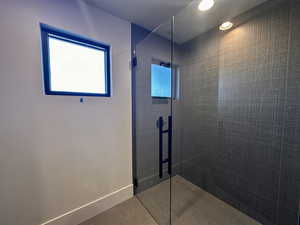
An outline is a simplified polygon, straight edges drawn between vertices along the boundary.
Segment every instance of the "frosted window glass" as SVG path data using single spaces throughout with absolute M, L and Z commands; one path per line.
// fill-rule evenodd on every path
M 151 96 L 154 97 L 170 98 L 171 96 L 171 68 L 165 67 L 166 66 L 161 66 L 156 64 L 152 64 L 151 67 Z
M 105 68 L 105 52 L 100 49 L 96 49 L 85 46 L 64 41 L 53 37 L 49 37 L 49 41 L 50 75 L 51 73 L 50 79 L 51 91 L 70 92 L 104 94 L 106 93 Z

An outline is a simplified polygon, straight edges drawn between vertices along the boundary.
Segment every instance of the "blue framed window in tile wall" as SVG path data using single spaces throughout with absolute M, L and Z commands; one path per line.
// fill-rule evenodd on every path
M 152 64 L 151 67 L 151 96 L 154 98 L 171 98 L 171 68 L 168 66 L 160 65 L 156 64 Z
M 44 82 L 45 94 L 50 95 L 90 96 L 109 97 L 111 96 L 110 68 L 110 46 L 99 42 L 94 41 L 84 37 L 54 28 L 44 24 L 40 24 L 41 30 L 42 52 L 43 66 Z

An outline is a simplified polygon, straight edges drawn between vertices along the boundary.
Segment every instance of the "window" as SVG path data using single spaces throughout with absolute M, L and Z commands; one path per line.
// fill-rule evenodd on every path
M 48 95 L 64 95 L 87 96 L 97 96 L 110 97 L 110 46 L 100 43 L 66 32 L 41 24 L 42 45 L 44 80 L 45 93 Z
M 171 68 L 166 66 L 154 64 L 152 64 L 151 67 L 151 95 L 152 97 L 163 98 L 171 98 Z

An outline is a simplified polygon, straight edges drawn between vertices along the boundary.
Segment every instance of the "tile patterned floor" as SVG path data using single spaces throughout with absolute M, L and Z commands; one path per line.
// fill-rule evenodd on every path
M 147 211 L 142 205 L 138 199 L 134 197 L 98 215 L 86 221 L 79 225 L 158 225 Z
M 179 176 L 172 178 L 172 190 L 173 195 L 172 202 L 172 224 L 177 225 L 261 225 L 261 224 L 241 212 L 189 182 Z M 169 225 L 169 193 L 170 181 L 165 181 L 139 194 L 135 197 L 112 208 L 85 222 L 79 225 Z
M 260 223 L 236 209 L 193 184 L 179 176 L 172 177 L 172 224 L 175 225 L 261 225 Z M 159 225 L 169 225 L 169 202 L 170 194 L 169 196 L 170 181 L 167 180 L 137 195 L 137 196 L 145 208 L 147 208 Z

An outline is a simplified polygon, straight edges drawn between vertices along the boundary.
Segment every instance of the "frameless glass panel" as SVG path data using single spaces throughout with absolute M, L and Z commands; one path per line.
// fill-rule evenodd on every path
M 170 136 L 169 131 L 171 111 L 171 67 L 170 69 L 172 44 L 170 36 L 171 24 L 168 20 L 167 22 L 151 32 L 136 25 L 132 25 L 133 49 L 133 56 L 135 64 L 133 71 L 133 103 L 134 107 L 133 111 L 134 117 L 134 156 L 135 162 L 134 166 L 135 188 L 136 195 L 142 204 L 154 218 L 159 225 L 170 225 L 170 183 L 169 158 Z M 163 30 L 166 36 L 159 35 Z

